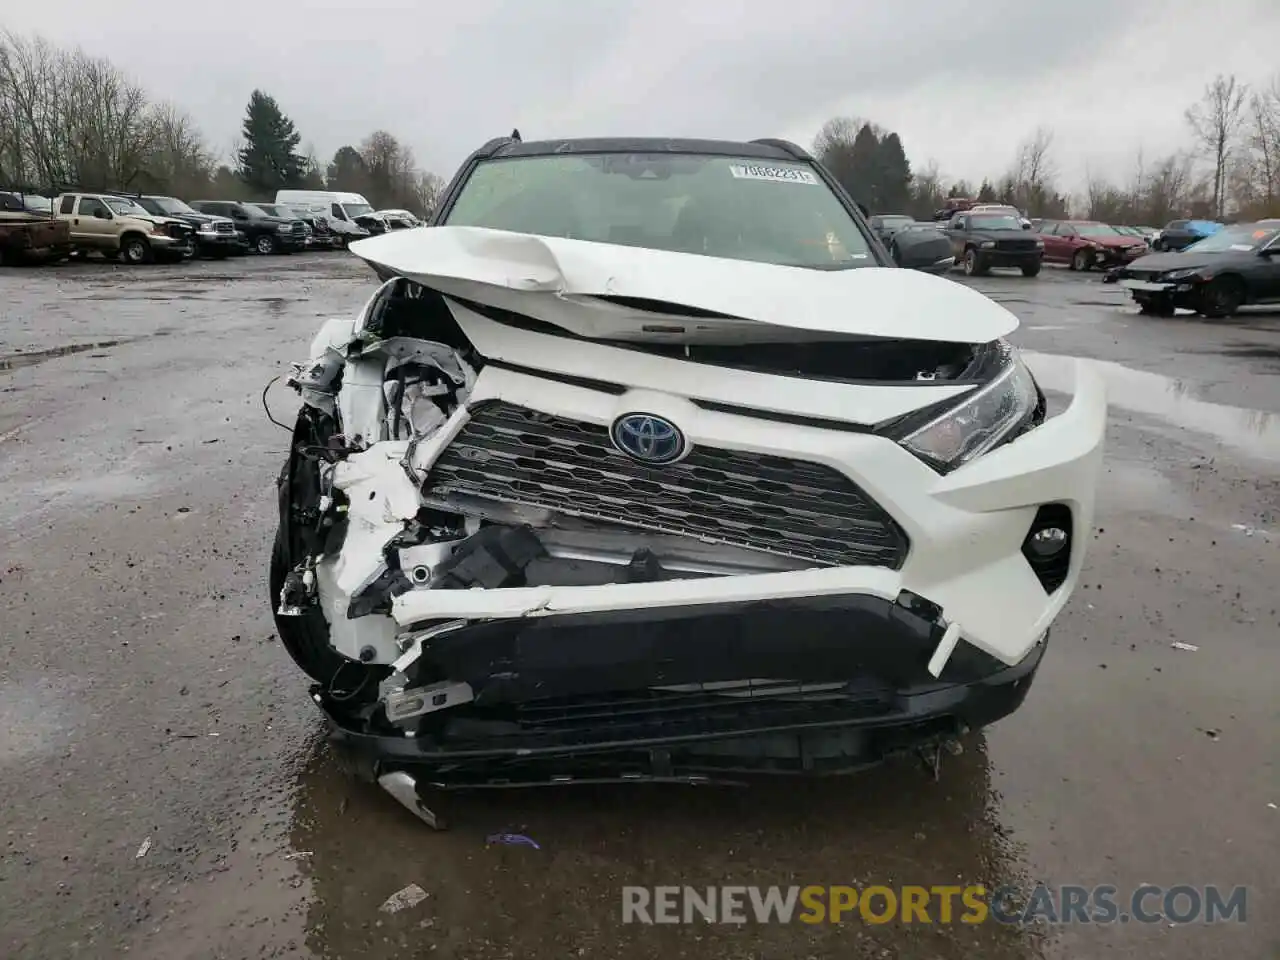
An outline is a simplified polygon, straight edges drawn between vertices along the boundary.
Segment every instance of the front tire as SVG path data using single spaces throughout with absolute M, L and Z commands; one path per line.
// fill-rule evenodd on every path
M 1042 264 L 1038 262 L 1031 265 L 1024 265 L 1021 270 L 1024 277 L 1031 278 L 1038 276 L 1041 271 Z
M 1234 315 L 1245 301 L 1245 291 L 1242 283 L 1234 277 L 1227 276 L 1217 278 L 1205 286 L 1200 292 L 1197 312 L 1208 318 L 1222 318 Z
M 1090 270 L 1092 266 L 1092 253 L 1084 248 L 1075 252 L 1072 257 L 1070 264 L 1070 269 L 1074 271 L 1081 272 Z
M 254 247 L 257 253 L 261 255 L 273 255 L 279 251 L 279 245 L 275 237 L 268 234 L 262 234 L 254 241 Z
M 965 251 L 963 262 L 963 271 L 966 276 L 984 276 L 988 271 L 988 267 L 974 248 L 970 248 Z
M 1168 318 L 1176 315 L 1176 310 L 1171 301 L 1163 297 L 1156 297 L 1137 300 L 1139 310 L 1142 315 Z
M 126 236 L 121 242 L 120 255 L 126 264 L 133 265 L 139 265 L 149 263 L 154 257 L 149 243 L 142 236 Z

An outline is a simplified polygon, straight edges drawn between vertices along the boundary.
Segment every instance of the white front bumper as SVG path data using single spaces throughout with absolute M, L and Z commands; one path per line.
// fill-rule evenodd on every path
M 644 410 L 678 422 L 693 444 L 788 457 L 826 465 L 846 474 L 895 518 L 910 538 L 910 551 L 902 568 L 844 567 L 646 583 L 598 586 L 409 591 L 393 600 L 393 618 L 403 629 L 431 620 L 479 620 L 541 617 L 642 608 L 734 603 L 803 596 L 866 594 L 892 600 L 906 589 L 939 605 L 949 628 L 947 644 L 956 636 L 1010 665 L 1020 661 L 1044 634 L 1073 591 L 1093 522 L 1095 489 L 1101 462 L 1106 413 L 1103 382 L 1085 361 L 1076 361 L 1074 398 L 1066 410 L 1029 433 L 943 477 L 891 440 L 870 434 L 845 432 L 705 409 L 680 396 L 653 390 L 630 389 L 621 396 L 490 366 L 479 376 L 467 404 L 497 399 L 550 414 L 604 426 L 626 411 Z M 1074 532 L 1069 577 L 1061 587 L 1047 595 L 1020 551 L 1038 506 L 1056 501 L 1072 509 Z M 439 451 L 466 421 L 461 409 L 414 461 L 425 468 L 421 455 Z
M 1160 283 L 1136 280 L 1134 279 L 1125 279 L 1121 281 L 1121 286 L 1127 289 L 1155 293 L 1168 293 L 1173 292 L 1179 287 L 1173 283 Z

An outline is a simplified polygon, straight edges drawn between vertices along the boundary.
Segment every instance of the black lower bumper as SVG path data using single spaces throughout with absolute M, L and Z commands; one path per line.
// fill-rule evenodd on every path
M 916 599 L 915 609 L 875 597 L 847 596 L 764 602 L 723 608 L 681 608 L 478 624 L 431 640 L 415 684 L 443 678 L 471 684 L 475 702 L 426 715 L 407 728 L 395 728 L 375 706 L 353 711 L 316 688 L 316 699 L 330 720 L 334 737 L 375 760 L 381 769 L 411 769 L 442 786 L 510 785 L 559 779 L 662 778 L 749 773 L 835 773 L 866 766 L 896 752 L 946 740 L 995 721 L 1019 708 L 1044 652 L 1044 642 L 1012 668 L 961 642 L 938 679 L 925 668 L 943 632 L 933 607 Z M 719 685 L 745 682 L 731 693 Z
M 979 260 L 988 268 L 1014 268 L 1023 269 L 1035 267 L 1041 264 L 1043 257 L 1041 252 L 1012 252 L 996 250 L 981 250 L 979 254 Z
M 236 235 L 196 235 L 196 255 L 201 256 L 224 257 L 240 253 L 245 247 Z

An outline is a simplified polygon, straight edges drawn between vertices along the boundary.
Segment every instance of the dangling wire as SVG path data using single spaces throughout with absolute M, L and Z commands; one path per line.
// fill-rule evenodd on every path
M 267 417 L 272 423 L 292 434 L 294 432 L 292 428 L 282 423 L 274 418 L 269 408 L 267 400 L 267 396 L 270 389 L 284 375 L 278 375 L 269 381 L 262 392 L 262 404 Z

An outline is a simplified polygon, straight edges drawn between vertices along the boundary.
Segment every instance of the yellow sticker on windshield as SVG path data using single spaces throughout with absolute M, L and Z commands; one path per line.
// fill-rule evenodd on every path
M 748 179 L 773 182 L 813 185 L 818 185 L 819 181 L 815 174 L 810 171 L 791 167 L 780 167 L 752 164 L 731 164 L 729 169 L 733 177 L 739 179 Z

